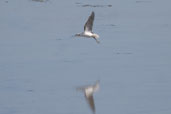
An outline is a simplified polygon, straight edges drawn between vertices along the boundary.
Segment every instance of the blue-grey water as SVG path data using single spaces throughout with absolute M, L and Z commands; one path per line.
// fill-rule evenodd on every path
M 0 114 L 92 114 L 86 102 L 83 93 L 76 92 L 75 87 L 82 85 L 93 84 L 96 80 L 100 80 L 100 88 L 99 92 L 95 93 L 94 97 L 96 105 L 96 114 L 171 114 L 171 23 L 171 0 L 0 0 Z M 73 37 L 74 34 L 82 32 L 85 22 L 93 10 L 95 13 L 95 19 L 93 31 L 100 35 L 100 44 L 97 44 L 94 39 L 78 38 Z

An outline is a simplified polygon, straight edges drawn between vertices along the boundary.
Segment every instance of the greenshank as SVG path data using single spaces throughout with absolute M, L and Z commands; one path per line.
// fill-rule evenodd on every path
M 81 37 L 94 38 L 98 44 L 99 43 L 101 42 L 97 40 L 99 37 L 99 35 L 92 32 L 93 25 L 95 14 L 96 13 L 92 12 L 84 26 L 84 32 L 76 34 L 75 36 Z

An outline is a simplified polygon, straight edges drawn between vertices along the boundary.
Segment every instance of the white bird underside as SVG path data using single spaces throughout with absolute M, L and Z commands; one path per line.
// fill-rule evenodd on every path
M 99 38 L 99 35 L 92 32 L 93 24 L 95 15 L 94 12 L 92 12 L 84 26 L 84 32 L 74 35 L 80 37 L 94 38 L 98 44 L 99 43 L 101 43 L 96 39 Z

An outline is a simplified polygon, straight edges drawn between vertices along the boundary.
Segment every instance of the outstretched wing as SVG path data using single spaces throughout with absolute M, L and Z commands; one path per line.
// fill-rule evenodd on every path
M 98 40 L 96 39 L 98 38 L 94 38 L 99 45 L 100 41 Z
M 93 95 L 89 95 L 91 96 L 85 96 L 90 108 L 94 114 L 95 114 L 95 107 Z
M 93 23 L 95 14 L 93 13 L 95 12 L 92 12 L 84 26 L 84 31 L 87 31 L 92 32 Z

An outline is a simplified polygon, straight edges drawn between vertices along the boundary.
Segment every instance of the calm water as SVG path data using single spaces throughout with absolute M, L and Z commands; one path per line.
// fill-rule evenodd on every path
M 97 114 L 171 114 L 171 60 L 170 62 L 171 54 L 171 17 L 170 13 L 171 9 L 171 0 L 85 0 L 40 0 L 40 2 L 36 0 L 0 0 L 0 92 L 0 114 L 92 114 L 87 105 L 83 94 L 75 91 L 75 87 L 82 85 L 92 84 L 99 79 L 101 88 L 99 92 L 94 95 L 96 106 L 96 110 Z M 95 13 L 94 32 L 100 34 L 100 44 L 97 44 L 93 39 L 79 38 L 72 37 L 75 33 L 83 32 L 83 27 L 85 22 L 93 10 Z

